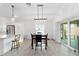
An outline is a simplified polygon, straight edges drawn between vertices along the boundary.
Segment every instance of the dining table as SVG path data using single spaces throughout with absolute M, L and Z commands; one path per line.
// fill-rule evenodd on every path
M 45 41 L 45 48 L 46 50 L 48 45 L 47 42 L 47 38 L 48 34 L 31 34 L 32 40 L 31 39 L 31 44 L 32 50 L 34 48 L 33 43 L 34 45 L 34 40 L 36 40 L 36 36 L 39 35 L 43 36 L 40 38 Z

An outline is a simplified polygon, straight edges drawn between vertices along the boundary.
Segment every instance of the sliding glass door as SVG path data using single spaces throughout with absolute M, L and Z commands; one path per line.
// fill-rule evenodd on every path
M 78 49 L 78 39 L 76 33 L 77 30 L 75 29 L 79 27 L 79 20 L 75 20 L 73 21 L 68 21 L 60 24 L 60 29 L 61 27 L 60 31 L 61 29 L 61 42 L 75 49 Z
M 62 23 L 60 27 L 61 27 L 61 39 L 62 43 L 67 44 L 69 43 L 67 43 L 68 39 L 68 23 L 66 22 L 64 23 Z
M 76 30 L 74 29 L 77 28 L 79 24 L 79 20 L 75 20 L 70 22 L 71 31 L 71 35 L 70 38 L 71 36 L 70 41 L 70 46 L 73 48 L 77 49 L 78 48 L 78 44 L 77 35 L 75 35 Z

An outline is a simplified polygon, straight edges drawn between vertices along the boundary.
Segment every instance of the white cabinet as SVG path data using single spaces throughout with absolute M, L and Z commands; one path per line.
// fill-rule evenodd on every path
M 14 40 L 15 37 L 13 36 L 8 36 L 5 38 L 0 38 L 0 55 L 1 55 L 7 52 L 11 49 L 12 44 L 11 41 Z
M 0 56 L 3 52 L 2 48 L 3 50 L 3 41 L 4 40 L 0 39 Z

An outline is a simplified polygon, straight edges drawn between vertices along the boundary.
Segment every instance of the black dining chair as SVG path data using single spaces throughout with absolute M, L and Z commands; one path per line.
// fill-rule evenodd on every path
M 45 48 L 47 50 L 48 43 L 47 42 L 48 38 L 48 34 L 46 34 L 45 39 L 46 37 Z
M 46 35 L 42 35 L 42 40 L 43 38 L 42 43 L 46 44 L 45 45 L 45 49 L 47 50 L 47 46 L 48 46 L 47 42 L 48 38 L 47 39 L 48 35 L 49 34 L 44 34 Z
M 34 43 L 36 36 L 31 33 L 31 37 L 32 41 L 31 39 L 31 46 L 33 50 L 33 45 L 35 42 Z
M 41 44 L 41 51 L 42 49 L 42 35 L 36 35 L 36 39 L 34 40 L 36 40 L 35 51 L 37 49 L 38 43 L 39 41 Z

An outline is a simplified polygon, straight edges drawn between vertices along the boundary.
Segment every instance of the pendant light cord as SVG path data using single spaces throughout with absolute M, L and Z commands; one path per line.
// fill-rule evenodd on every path
M 37 4 L 37 16 L 39 20 L 39 6 Z
M 12 4 L 12 17 L 14 17 L 14 6 Z
M 47 18 L 43 17 L 43 11 L 44 5 L 40 4 L 38 4 L 37 7 L 37 18 L 33 20 L 47 20 Z M 41 11 L 41 12 L 40 13 L 40 11 Z
M 37 8 L 37 16 L 39 20 L 39 16 L 41 16 L 42 19 L 43 17 L 43 5 L 39 5 L 38 3 Z M 40 10 L 41 7 L 41 13 L 39 12 Z M 40 14 L 42 15 L 39 15 Z
M 42 19 L 43 17 L 43 4 L 42 6 Z

